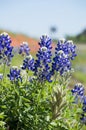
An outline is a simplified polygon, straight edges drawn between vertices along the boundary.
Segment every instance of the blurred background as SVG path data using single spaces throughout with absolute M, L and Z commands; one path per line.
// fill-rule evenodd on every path
M 0 33 L 4 31 L 8 33 L 11 37 L 13 42 L 12 41 L 12 45 L 16 48 L 24 41 L 28 42 L 31 49 L 31 54 L 34 55 L 38 49 L 38 42 L 41 35 L 46 34 L 50 36 L 53 40 L 53 47 L 55 47 L 57 40 L 61 38 L 65 38 L 69 40 L 73 40 L 77 47 L 77 56 L 73 62 L 73 66 L 75 71 L 73 74 L 72 79 L 72 83 L 80 82 L 86 85 L 86 0 L 42 0 L 0 0 Z M 20 65 L 22 62 L 22 58 L 17 55 L 16 56 L 11 63 L 14 65 Z

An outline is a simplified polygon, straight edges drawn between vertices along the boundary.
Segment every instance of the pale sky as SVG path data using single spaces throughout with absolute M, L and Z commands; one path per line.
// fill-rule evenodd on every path
M 69 35 L 73 35 L 77 34 L 83 30 L 85 27 L 86 29 L 86 0 L 0 0 L 0 29 L 5 29 L 10 30 L 14 32 L 20 32 L 28 35 L 34 37 L 39 37 L 43 34 L 50 34 L 50 32 L 49 30 L 51 26 L 55 26 L 58 28 L 58 32 L 54 35 L 59 38 L 62 37 L 63 37 L 67 34 Z

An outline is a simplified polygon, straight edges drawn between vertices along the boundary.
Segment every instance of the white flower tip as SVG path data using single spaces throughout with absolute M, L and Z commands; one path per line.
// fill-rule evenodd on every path
M 18 69 L 18 66 L 12 66 L 12 69 Z
M 23 42 L 19 45 L 22 46 L 27 45 L 28 47 L 28 42 Z
M 29 60 L 32 60 L 33 56 L 32 58 L 32 55 L 29 55 L 25 57 Z
M 77 86 L 84 86 L 80 83 L 77 83 Z
M 47 36 L 46 32 L 43 36 L 46 37 L 47 37 Z
M 20 69 L 21 68 L 24 66 L 20 65 Z
M 68 40 L 67 42 L 73 44 L 73 41 L 72 40 Z
M 63 38 L 61 38 L 60 41 L 62 43 L 64 43 L 66 40 Z
M 49 37 L 47 34 L 45 34 L 41 36 L 40 39 L 44 38 L 45 39 Z
M 46 48 L 45 46 L 41 48 L 42 53 L 43 52 L 46 52 L 47 50 L 47 46 Z
M 21 44 L 25 45 L 28 45 L 28 42 L 24 42 Z
M 0 72 L 0 77 L 3 76 L 2 72 L 1 74 Z
M 58 54 L 64 54 L 64 52 L 65 51 L 62 50 L 58 51 Z
M 6 36 L 9 34 L 5 32 L 4 32 L 0 34 Z

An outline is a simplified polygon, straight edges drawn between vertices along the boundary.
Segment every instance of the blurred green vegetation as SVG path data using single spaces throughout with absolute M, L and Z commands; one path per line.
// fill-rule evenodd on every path
M 16 66 L 20 67 L 22 65 L 24 57 L 19 54 L 15 54 L 15 55 L 12 60 L 12 66 Z
M 80 82 L 84 84 L 85 86 L 86 84 L 86 44 L 77 44 L 77 56 L 73 62 L 73 67 L 75 71 L 73 74 L 73 79 L 77 81 L 78 82 Z
M 86 45 L 86 29 L 83 30 L 83 31 L 75 36 L 71 36 L 67 35 L 66 38 L 66 39 L 70 40 L 69 39 L 74 41 L 76 43 L 80 43 L 78 44 L 85 43 Z
M 15 55 L 12 59 L 12 62 L 10 67 L 9 65 L 5 67 L 5 71 L 8 75 L 10 68 L 12 66 L 16 66 L 20 67 L 20 65 L 22 65 L 24 57 L 20 56 L 22 55 L 16 54 Z M 3 73 L 3 69 L 4 69 L 3 65 L 0 65 L 0 73 Z
M 73 40 L 74 43 L 76 43 L 77 49 L 77 56 L 73 62 L 73 67 L 75 71 L 73 74 L 73 79 L 72 83 L 75 79 L 75 83 L 76 81 L 79 82 L 80 82 L 84 84 L 85 86 L 86 84 L 86 30 L 85 28 L 82 32 L 74 36 L 71 36 L 67 35 L 66 38 L 68 40 Z

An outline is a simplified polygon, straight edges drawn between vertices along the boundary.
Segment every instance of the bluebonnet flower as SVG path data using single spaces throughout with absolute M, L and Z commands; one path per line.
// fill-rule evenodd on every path
M 30 48 L 29 47 L 27 42 L 23 42 L 20 46 L 19 50 L 19 54 L 26 55 L 24 54 L 29 55 Z
M 0 74 L 0 80 L 4 79 L 3 78 L 3 74 L 1 72 Z
M 75 103 L 78 103 L 78 101 L 83 102 L 84 94 L 84 87 L 81 83 L 77 83 L 71 91 L 72 93 L 75 97 Z
M 65 41 L 67 40 L 64 39 L 60 39 L 62 40 L 59 40 L 57 44 L 56 51 L 55 53 L 57 54 L 59 50 L 62 50 L 67 56 L 68 54 L 69 59 L 73 60 L 76 55 L 76 49 L 75 51 L 76 47 L 75 45 L 74 45 L 72 40 Z
M 50 39 L 47 35 L 42 35 L 40 38 L 40 42 L 39 43 L 40 47 L 45 47 L 51 50 L 52 48 L 51 44 L 52 46 L 51 42 L 52 43 L 51 37 Z M 51 52 L 51 51 L 50 50 L 50 52 Z
M 84 86 L 80 83 L 77 84 L 73 87 L 75 88 L 71 90 L 72 93 L 75 98 L 74 104 L 75 102 L 76 104 L 81 103 L 82 105 L 82 109 L 81 118 L 80 116 L 81 123 L 82 123 L 86 125 L 86 96 L 84 94 Z
M 86 118 L 85 114 L 81 114 L 81 119 L 80 117 L 81 123 L 82 123 L 86 125 Z
M 74 45 L 72 41 L 67 41 L 63 39 L 62 39 L 58 41 L 57 46 L 55 49 L 56 50 L 55 53 L 55 57 L 53 59 L 54 62 L 52 64 L 52 72 L 53 74 L 55 70 L 61 73 L 59 74 L 61 75 L 65 72 L 67 72 L 71 70 L 71 60 L 73 60 L 76 55 L 75 50 L 76 46 Z
M 56 71 L 55 70 L 59 72 L 60 72 L 61 76 L 64 72 L 68 72 L 66 71 L 71 70 L 71 63 L 68 57 L 68 55 L 67 55 L 61 50 L 59 50 L 57 54 L 53 59 L 54 62 L 52 64 L 52 71 Z
M 78 84 L 75 84 L 74 88 L 71 90 L 73 94 L 78 94 L 76 95 L 83 96 L 84 94 L 84 86 L 80 83 L 76 83 Z
M 29 56 L 26 56 L 25 60 L 24 58 L 22 69 L 32 70 L 33 72 L 34 68 L 34 60 L 32 56 L 31 55 L 27 55 Z
M 84 96 L 83 100 L 83 104 L 86 105 L 86 96 Z
M 44 35 L 40 38 L 39 46 L 40 45 L 39 51 L 38 52 L 36 56 L 37 56 L 37 60 L 35 62 L 35 71 L 34 69 L 35 73 L 36 77 L 37 76 L 40 81 L 42 81 L 46 80 L 50 82 L 51 82 L 51 78 L 50 67 L 49 63 L 51 63 L 51 56 L 52 56 L 51 52 L 52 46 L 51 47 L 52 42 L 50 38 L 48 36 Z
M 86 96 L 84 96 L 83 99 L 83 104 L 82 109 L 83 111 L 81 115 L 81 119 L 80 117 L 82 124 L 83 122 L 86 126 Z
M 12 52 L 13 48 L 11 45 L 11 39 L 8 34 L 4 32 L 5 33 L 1 33 L 0 36 L 0 57 L 1 63 L 9 65 L 13 56 Z
M 86 96 L 84 96 L 83 99 L 83 108 L 82 106 L 83 112 L 86 112 Z
M 22 79 L 20 73 L 20 68 L 19 70 L 17 66 L 13 66 L 10 70 L 10 74 L 6 75 L 10 78 L 11 81 L 18 81 L 18 80 L 22 81 Z

